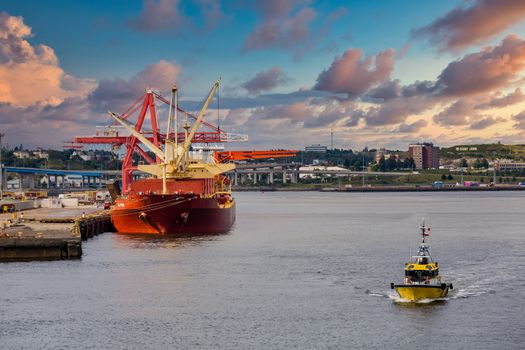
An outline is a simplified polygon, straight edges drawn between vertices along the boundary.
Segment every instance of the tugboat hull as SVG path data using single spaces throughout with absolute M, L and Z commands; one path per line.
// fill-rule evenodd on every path
M 393 290 L 394 288 L 401 298 L 408 300 L 415 301 L 425 299 L 438 299 L 446 297 L 449 291 L 450 285 L 444 283 L 440 285 L 415 285 L 409 284 L 393 285 Z

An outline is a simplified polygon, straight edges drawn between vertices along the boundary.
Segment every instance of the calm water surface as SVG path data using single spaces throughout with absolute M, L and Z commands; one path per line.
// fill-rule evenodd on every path
M 84 244 L 84 257 L 79 261 L 14 263 L 0 264 L 0 349 L 324 349 L 406 349 L 421 345 L 433 349 L 525 349 L 525 196 L 521 193 L 309 193 L 238 193 L 237 223 L 228 235 L 189 239 L 132 237 L 106 233 Z M 389 288 L 390 282 L 401 281 L 405 261 L 418 244 L 418 226 L 423 216 L 432 227 L 431 245 L 433 255 L 441 265 L 441 273 L 455 285 L 447 300 L 429 304 L 397 303 Z

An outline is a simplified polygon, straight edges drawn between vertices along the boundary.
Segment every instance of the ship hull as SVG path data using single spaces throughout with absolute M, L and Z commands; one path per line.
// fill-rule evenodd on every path
M 437 299 L 444 298 L 448 293 L 449 289 L 449 285 L 445 284 L 439 285 L 417 285 L 403 284 L 401 285 L 394 285 L 394 288 L 401 298 L 404 299 L 414 301 L 425 299 Z
M 112 222 L 117 232 L 135 234 L 165 234 L 185 236 L 190 235 L 205 235 L 227 233 L 235 222 L 235 201 L 231 200 L 222 203 L 216 198 L 205 198 L 170 195 L 150 195 L 142 198 L 126 199 L 117 199 L 111 211 Z

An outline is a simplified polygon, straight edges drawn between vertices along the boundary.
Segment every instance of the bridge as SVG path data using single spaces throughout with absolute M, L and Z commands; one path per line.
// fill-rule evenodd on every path
M 348 170 L 310 169 L 301 169 L 304 164 L 296 163 L 243 163 L 237 164 L 236 169 L 226 173 L 233 185 L 245 184 L 248 180 L 255 184 L 260 183 L 274 184 L 275 180 L 284 183 L 290 182 L 297 183 L 301 175 L 322 176 L 337 176 L 341 177 L 358 176 L 401 176 L 405 174 L 409 174 L 412 172 L 375 172 Z M 65 177 L 70 176 L 81 177 L 81 187 L 103 187 L 103 180 L 120 178 L 122 172 L 118 170 L 71 170 L 36 168 L 14 167 L 4 167 L 3 172 L 19 174 L 20 188 L 22 188 L 24 179 L 29 180 L 29 184 L 24 187 L 36 188 L 38 176 L 46 176 L 48 180 L 46 187 L 65 188 Z M 138 171 L 134 176 L 139 176 Z M 5 180 L 5 175 L 0 177 Z M 4 189 L 7 187 L 4 182 Z
M 101 171 L 95 170 L 69 170 L 57 169 L 37 168 L 15 167 L 3 167 L 3 171 L 4 173 L 0 178 L 4 181 L 3 188 L 7 188 L 5 183 L 6 173 L 13 173 L 19 175 L 19 188 L 23 188 L 24 180 L 28 181 L 29 185 L 24 187 L 36 188 L 40 186 L 34 186 L 37 184 L 39 175 L 47 177 L 47 188 L 51 188 L 54 183 L 54 187 L 65 187 L 65 180 L 66 176 L 81 177 L 81 187 L 102 187 L 102 180 L 106 180 L 110 178 L 114 178 L 120 175 L 120 171 L 110 170 Z M 59 186 L 60 183 L 63 186 Z
M 310 169 L 300 169 L 305 165 L 296 163 L 267 163 L 265 164 L 238 164 L 236 168 L 226 174 L 234 185 L 244 184 L 249 180 L 256 184 L 264 180 L 268 184 L 273 184 L 275 179 L 279 179 L 283 183 L 291 182 L 296 184 L 301 175 L 337 176 L 343 177 L 354 176 L 389 176 L 396 177 L 413 172 L 376 172 L 348 170 Z

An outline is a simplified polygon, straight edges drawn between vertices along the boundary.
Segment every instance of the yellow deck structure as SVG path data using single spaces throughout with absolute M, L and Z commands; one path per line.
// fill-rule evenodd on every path
M 418 254 L 413 257 L 413 261 L 405 264 L 405 276 L 403 284 L 397 284 L 391 283 L 391 288 L 395 290 L 401 298 L 412 301 L 427 299 L 437 299 L 444 298 L 448 293 L 449 289 L 453 288 L 452 284 L 443 283 L 439 271 L 439 267 L 438 263 L 433 261 L 430 252 L 429 245 L 425 241 L 430 229 L 423 222 L 420 228 L 423 239 L 419 246 Z

